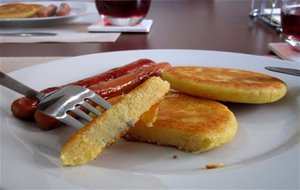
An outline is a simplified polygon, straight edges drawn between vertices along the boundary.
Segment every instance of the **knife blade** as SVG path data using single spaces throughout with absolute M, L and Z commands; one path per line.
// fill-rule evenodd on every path
M 277 72 L 281 73 L 288 74 L 296 76 L 300 76 L 300 70 L 296 69 L 287 68 L 279 67 L 266 67 L 264 68 L 270 71 Z
M 56 33 L 46 32 L 3 32 L 5 33 L 1 32 L 0 31 L 0 36 L 13 36 L 24 37 L 39 36 L 53 36 L 57 35 Z

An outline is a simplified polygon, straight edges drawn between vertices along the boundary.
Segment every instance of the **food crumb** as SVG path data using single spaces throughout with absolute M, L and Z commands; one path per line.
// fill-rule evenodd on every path
M 173 159 L 177 159 L 178 158 L 177 155 L 173 155 Z
M 218 163 L 214 164 L 208 164 L 206 165 L 206 169 L 215 169 L 224 167 L 226 166 L 222 163 Z

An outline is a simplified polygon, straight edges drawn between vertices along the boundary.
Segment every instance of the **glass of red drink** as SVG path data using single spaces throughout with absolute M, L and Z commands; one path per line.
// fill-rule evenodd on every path
M 131 26 L 139 24 L 145 17 L 147 14 L 150 6 L 151 0 L 95 0 L 95 3 L 98 11 L 103 20 L 104 24 L 108 25 L 127 26 Z
M 282 1 L 281 18 L 281 22 L 283 33 L 285 37 L 285 38 L 294 40 L 299 41 L 300 41 L 300 0 L 284 0 Z

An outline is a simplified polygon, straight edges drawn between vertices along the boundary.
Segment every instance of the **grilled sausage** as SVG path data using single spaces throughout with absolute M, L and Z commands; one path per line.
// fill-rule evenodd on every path
M 24 120 L 32 120 L 35 112 L 36 110 L 36 106 L 38 102 L 37 99 L 33 99 L 25 97 L 23 97 L 14 101 L 11 106 L 11 110 L 14 116 Z M 59 88 L 60 87 L 52 87 L 41 91 L 41 92 L 46 93 L 52 92 L 53 91 Z
M 64 3 L 60 4 L 60 5 L 58 9 L 55 14 L 57 16 L 68 16 L 70 14 L 71 8 L 67 3 Z
M 170 68 L 171 68 L 171 64 L 167 63 L 168 62 L 164 62 L 162 63 L 158 63 L 158 64 L 143 68 L 141 68 L 135 72 L 128 74 L 105 83 L 93 86 L 89 89 L 106 99 L 110 98 L 127 93 L 139 85 L 147 79 L 153 76 L 158 76 L 164 71 Z
M 149 59 L 140 59 L 138 60 L 123 66 L 109 70 L 105 72 L 76 82 L 71 83 L 69 84 L 82 86 L 88 88 L 89 88 L 94 85 L 98 85 L 99 84 L 118 77 L 125 75 L 138 69 L 142 67 L 146 67 L 155 64 L 155 62 Z M 37 100 L 24 97 L 23 97 L 14 101 L 11 106 L 12 114 L 13 112 L 14 116 L 20 118 L 20 119 L 29 120 L 34 118 L 34 114 L 36 110 Z M 49 93 L 61 87 L 53 87 L 44 90 L 41 92 Z
M 57 9 L 57 6 L 53 4 L 52 4 L 48 6 L 43 9 L 36 14 L 37 17 L 49 17 L 54 15 Z

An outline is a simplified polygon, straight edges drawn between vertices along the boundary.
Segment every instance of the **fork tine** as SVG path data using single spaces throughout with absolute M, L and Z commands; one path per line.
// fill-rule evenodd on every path
M 80 103 L 80 105 L 89 111 L 93 113 L 98 116 L 102 114 L 101 112 L 91 105 L 84 101 L 83 101 L 81 105 Z
M 89 99 L 100 106 L 106 110 L 108 110 L 111 106 L 111 104 L 103 98 L 100 96 L 96 94 L 95 94 Z
M 61 118 L 58 118 L 59 120 L 72 127 L 78 130 L 82 128 L 85 125 L 73 117 L 68 114 L 65 114 L 65 116 Z
M 49 94 L 45 97 L 43 102 L 40 102 L 40 105 L 44 105 L 39 107 L 40 111 L 55 118 L 68 125 L 76 129 L 80 129 L 85 125 L 86 121 L 89 122 L 94 119 L 87 113 L 79 108 L 78 105 L 85 109 L 89 112 L 94 114 L 99 117 L 102 113 L 92 104 L 95 104 L 101 107 L 105 110 L 108 110 L 111 106 L 111 104 L 103 98 L 94 92 L 90 90 L 83 87 L 71 85 L 58 90 L 53 93 Z M 134 127 L 134 125 L 131 121 L 127 121 L 128 126 Z M 67 114 L 68 111 L 73 113 Z M 91 101 L 92 105 L 88 102 Z
M 74 109 L 70 111 L 75 114 L 85 120 L 89 122 L 92 121 L 92 118 L 87 114 L 81 110 L 77 108 Z

